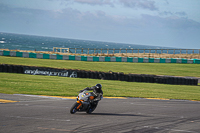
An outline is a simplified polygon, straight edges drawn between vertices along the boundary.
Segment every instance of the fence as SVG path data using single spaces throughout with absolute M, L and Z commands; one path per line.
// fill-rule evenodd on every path
M 130 49 L 104 49 L 100 48 L 102 49 L 90 48 L 64 48 L 54 47 L 53 50 L 53 52 L 67 53 L 82 54 L 123 54 L 121 53 L 126 54 L 142 53 L 146 54 L 144 53 L 148 54 L 150 53 L 159 54 L 200 54 L 200 49 L 132 49 L 134 48 Z

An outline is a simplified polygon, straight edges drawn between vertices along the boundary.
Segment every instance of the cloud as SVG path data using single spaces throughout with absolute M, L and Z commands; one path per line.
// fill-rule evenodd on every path
M 187 17 L 187 13 L 182 11 L 183 12 L 176 12 L 166 11 L 162 11 L 164 12 L 159 12 L 159 15 L 164 16 L 174 16 Z
M 165 4 L 169 5 L 169 4 L 168 0 L 164 0 Z
M 157 29 L 170 29 L 177 30 L 196 29 L 200 29 L 200 23 L 191 19 L 189 19 L 186 17 L 182 17 L 178 15 L 172 15 L 170 14 L 175 14 L 177 13 L 165 12 L 169 16 L 158 16 L 146 14 L 142 14 L 140 18 L 129 18 L 125 16 L 115 15 L 110 15 L 105 12 L 100 10 L 93 12 L 88 11 L 84 12 L 82 12 L 78 10 L 70 8 L 65 8 L 67 9 L 62 10 L 62 12 L 56 12 L 55 14 L 60 17 L 58 17 L 56 21 L 60 21 L 65 22 L 64 26 L 62 27 L 67 27 L 70 25 L 76 26 L 80 28 L 82 27 L 83 28 L 92 30 L 106 30 L 104 31 L 110 30 L 117 31 L 115 30 L 132 31 L 135 29 L 142 29 L 146 28 Z M 185 15 L 184 12 L 183 15 Z
M 151 0 L 72 0 L 75 2 L 83 4 L 88 4 L 94 6 L 94 5 L 98 5 L 102 6 L 104 5 L 108 5 L 112 7 L 115 7 L 116 4 L 119 3 L 125 6 L 125 7 L 132 8 L 136 8 L 136 9 L 140 8 L 149 10 L 154 11 L 159 9 L 155 6 L 155 1 Z
M 155 16 L 144 14 L 142 16 L 142 20 L 143 24 L 150 26 L 154 26 L 162 28 L 180 29 L 200 29 L 200 23 L 191 19 L 186 18 L 177 16 L 173 16 L 165 17 Z
M 146 13 L 141 14 L 140 17 L 131 17 L 116 13 L 111 14 L 110 15 L 108 11 L 98 7 L 93 10 L 82 10 L 73 6 L 62 6 L 62 8 L 45 10 L 46 9 L 39 9 L 16 7 L 5 5 L 0 4 L 0 18 L 4 18 L 0 22 L 0 28 L 2 31 L 44 35 L 56 36 L 73 38 L 77 38 L 97 40 L 111 40 L 122 41 L 131 40 L 143 43 L 147 43 L 150 42 L 149 39 L 156 40 L 162 36 L 167 39 L 174 36 L 172 35 L 175 31 L 178 35 L 182 35 L 190 37 L 199 36 L 194 32 L 199 33 L 200 29 L 200 23 L 191 19 L 188 19 L 186 12 L 182 11 L 165 11 L 161 12 L 157 15 L 153 14 L 149 15 L 149 10 L 153 10 L 157 9 L 154 3 L 152 3 L 152 7 L 150 6 L 142 6 L 141 2 L 142 3 L 147 3 L 151 1 L 149 0 L 146 1 L 142 0 L 134 1 L 136 0 L 120 0 L 125 4 L 130 4 L 125 7 L 138 9 L 139 8 L 148 9 Z M 97 0 L 98 1 L 81 0 L 85 4 L 96 5 L 100 5 L 104 4 L 108 6 L 111 0 L 107 1 L 103 1 Z M 58 0 L 58 3 L 62 2 L 64 4 L 68 2 L 72 2 L 72 0 Z M 111 10 L 116 10 L 118 6 L 117 6 Z M 112 2 L 116 2 L 118 0 L 112 0 Z M 159 42 L 153 41 L 155 44 Z M 79 7 L 81 5 L 76 3 Z
M 8 13 L 12 12 L 9 6 L 5 4 L 0 3 L 0 13 Z
M 96 5 L 102 5 L 100 6 L 104 5 L 107 5 L 114 6 L 114 5 L 111 0 L 73 0 L 76 2 L 83 4 Z
M 119 0 L 119 2 L 123 4 L 125 7 L 134 8 L 140 8 L 147 9 L 153 11 L 157 10 L 159 9 L 155 6 L 155 2 L 151 0 Z
M 71 24 L 75 25 L 79 27 L 93 29 L 109 29 L 118 23 L 115 17 L 107 15 L 104 11 L 98 10 L 94 12 L 87 11 L 85 12 L 81 12 L 77 10 L 71 8 L 67 8 L 61 11 L 63 12 L 58 12 L 56 13 L 60 20 L 57 21 L 64 21 L 69 24 L 71 21 Z
M 186 13 L 182 11 L 183 12 L 176 12 L 166 11 L 158 13 L 160 16 L 149 15 L 147 14 L 142 14 L 140 18 L 133 18 L 135 17 L 130 18 L 125 16 L 119 15 L 112 15 L 108 14 L 108 12 L 100 10 L 92 11 L 81 11 L 77 9 L 73 9 L 72 7 L 64 8 L 66 9 L 54 10 L 29 9 L 27 8 L 16 8 L 10 7 L 0 4 L 0 16 L 6 18 L 9 20 L 15 19 L 19 23 L 31 24 L 44 25 L 47 27 L 49 25 L 53 26 L 55 24 L 59 27 L 63 27 L 61 28 L 72 26 L 84 27 L 88 28 L 92 27 L 96 29 L 100 28 L 105 29 L 122 29 L 122 28 L 126 29 L 145 27 L 155 27 L 180 29 L 193 28 L 200 28 L 200 23 L 188 18 Z M 119 0 L 128 6 L 133 6 L 137 7 L 143 5 L 140 3 L 150 3 L 153 1 L 147 0 L 148 1 L 141 0 L 135 1 L 137 0 Z M 76 1 L 88 3 L 93 4 L 105 4 L 107 1 L 108 5 L 112 0 L 75 0 Z M 148 7 L 149 10 L 157 9 L 154 7 L 154 3 L 152 3 L 152 8 L 151 6 L 143 6 L 143 8 Z
M 159 15 L 164 16 L 173 15 L 173 13 L 169 11 L 162 11 L 164 12 L 159 12 Z
M 186 13 L 182 11 L 183 12 L 176 12 L 175 14 L 179 15 L 180 16 L 187 16 L 187 13 Z
M 64 25 L 63 27 L 76 26 L 84 28 L 91 28 L 104 30 L 117 29 L 131 30 L 132 29 L 137 28 L 137 29 L 147 27 L 163 28 L 178 29 L 199 28 L 200 28 L 200 23 L 191 19 L 187 19 L 187 14 L 184 12 L 172 12 L 168 11 L 162 12 L 158 15 L 156 15 L 142 14 L 140 18 L 133 18 L 135 17 L 130 18 L 125 16 L 117 15 L 111 15 L 106 12 L 101 10 L 91 11 L 82 11 L 68 7 L 69 8 L 62 9 L 58 11 L 46 11 L 46 15 L 45 13 L 42 14 L 45 14 L 47 19 L 52 19 L 52 21 L 56 23 L 60 23 Z

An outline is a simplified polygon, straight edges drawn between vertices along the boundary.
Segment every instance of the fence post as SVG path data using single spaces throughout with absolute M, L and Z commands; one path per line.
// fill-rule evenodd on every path
M 121 47 L 119 52 L 120 54 L 121 52 Z
M 182 51 L 180 48 L 180 53 L 181 55 Z
M 114 54 L 115 48 L 114 50 L 113 48 L 113 56 Z
M 199 50 L 199 60 L 200 58 L 200 48 Z
M 107 49 L 107 56 L 109 53 L 109 49 Z
M 188 49 L 186 49 L 186 54 L 188 54 Z
M 174 55 L 175 53 L 175 48 L 173 53 Z
M 167 55 L 169 51 L 167 48 Z
M 102 47 L 101 49 L 101 56 L 102 54 Z
M 94 50 L 94 55 L 96 51 L 96 47 Z
M 145 53 L 145 48 L 144 51 L 143 53 Z
M 132 55 L 133 53 L 133 48 L 131 48 L 132 50 Z
M 126 49 L 126 55 L 127 53 L 127 47 Z
M 76 47 L 75 49 L 75 55 L 76 53 Z
M 83 54 L 83 49 L 82 47 L 81 53 Z

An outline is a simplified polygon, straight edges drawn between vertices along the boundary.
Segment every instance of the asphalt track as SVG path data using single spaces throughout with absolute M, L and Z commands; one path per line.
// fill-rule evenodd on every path
M 174 100 L 166 100 L 144 99 L 139 98 L 113 99 L 104 98 L 99 104 L 96 110 L 91 114 L 87 114 L 83 112 L 78 112 L 75 114 L 70 114 L 69 111 L 72 105 L 75 101 L 75 99 L 71 99 L 41 96 L 21 95 L 13 94 L 15 95 L 0 94 L 0 133 L 30 133 L 39 132 L 43 133 L 74 132 L 78 132 L 85 133 L 83 132 L 100 133 L 169 133 L 200 133 L 200 102 L 196 101 Z

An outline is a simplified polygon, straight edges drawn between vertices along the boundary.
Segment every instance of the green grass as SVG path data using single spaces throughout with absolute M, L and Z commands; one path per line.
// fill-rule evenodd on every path
M 48 76 L 30 75 L 22 74 L 4 73 L 0 73 L 0 93 L 15 94 L 28 94 L 41 95 L 72 96 L 76 96 L 78 91 L 86 87 L 94 86 L 95 84 L 100 83 L 103 85 L 104 96 L 115 96 L 130 97 L 153 98 L 181 99 L 190 100 L 196 100 L 200 101 L 200 87 L 198 86 L 172 85 L 149 83 L 125 82 L 119 81 L 104 80 L 90 79 L 72 78 Z M 114 72 L 119 72 L 141 74 L 168 75 L 179 76 L 185 76 L 200 77 L 200 64 L 176 64 L 154 63 L 138 63 L 116 62 L 90 62 L 80 61 L 60 60 L 38 59 L 29 58 L 11 57 L 0 56 L 0 64 L 9 64 L 24 65 L 33 66 L 52 67 L 57 68 L 76 69 L 85 70 L 102 71 L 107 72 L 110 70 Z
M 192 100 L 196 100 L 200 101 L 200 87 L 198 86 L 171 85 L 162 84 L 148 83 L 126 82 L 119 81 L 103 80 L 89 79 L 73 78 L 53 76 L 46 76 L 34 75 L 22 74 L 4 73 L 0 73 L 0 93 L 15 94 L 27 94 L 40 95 L 63 96 L 76 96 L 78 91 L 86 87 L 94 86 L 97 83 L 101 83 L 103 86 L 104 96 L 138 97 L 143 98 L 158 98 L 177 99 Z
M 35 66 L 52 67 L 57 68 L 76 69 L 85 70 L 102 71 L 107 72 L 111 70 L 111 71 L 116 72 L 133 73 L 138 74 L 147 74 L 162 75 L 181 76 L 185 76 L 200 77 L 200 64 L 184 64 L 164 63 L 138 63 L 118 62 L 91 62 L 81 61 L 61 60 L 40 59 L 29 58 L 11 57 L 0 56 L 0 63 L 5 64 L 13 64 L 22 65 Z

